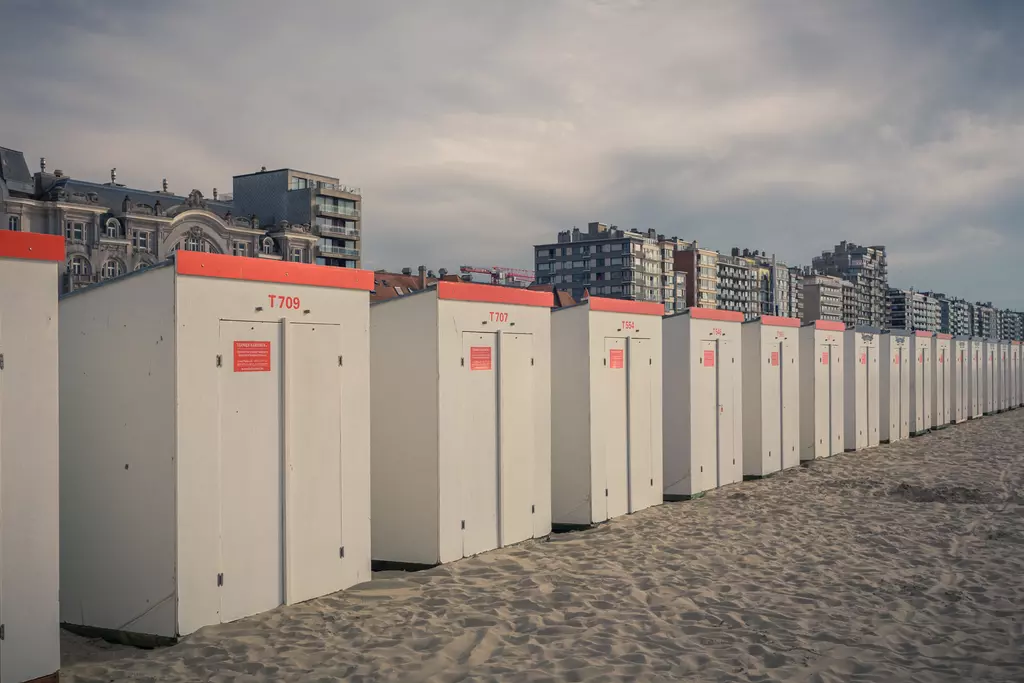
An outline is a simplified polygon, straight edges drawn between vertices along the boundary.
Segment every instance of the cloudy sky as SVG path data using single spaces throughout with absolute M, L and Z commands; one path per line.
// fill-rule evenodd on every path
M 919 0 L 713 2 L 572 0 L 349 2 L 83 0 L 79 3 L 2 0 L 5 31 L 0 46 L 0 142 L 79 178 L 105 181 L 113 165 L 126 185 L 155 189 L 166 176 L 174 191 L 229 189 L 231 175 L 284 166 L 333 175 L 364 190 L 365 267 L 488 265 L 532 266 L 532 245 L 593 220 L 684 237 L 723 251 L 735 245 L 762 249 L 799 264 L 841 239 L 888 246 L 891 282 L 1024 308 L 1021 260 L 1024 253 L 1024 2 Z

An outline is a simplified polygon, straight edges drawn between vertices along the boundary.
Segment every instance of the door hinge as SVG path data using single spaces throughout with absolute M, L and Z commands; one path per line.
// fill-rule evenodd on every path
M 340 355 L 338 357 L 338 365 L 339 367 L 343 367 L 343 357 L 344 356 Z
M 217 576 L 217 586 L 220 587 L 224 585 L 224 574 L 222 573 L 218 573 Z
M 465 363 L 464 362 L 465 360 L 463 356 L 460 361 L 460 365 L 464 367 Z
M 345 555 L 345 550 L 344 546 L 341 546 L 339 550 L 339 557 L 344 559 Z
M 606 487 L 605 492 L 605 493 L 606 498 L 609 494 L 609 491 Z
M 216 367 L 222 367 L 222 355 L 218 354 L 216 357 Z
M 0 641 L 4 640 L 5 638 L 5 626 L 4 624 L 0 624 Z
M 531 358 L 531 366 L 534 366 L 535 362 L 535 359 L 533 358 Z
M 4 370 L 4 356 L 1 352 L 0 355 L 0 370 Z
M 531 514 L 535 514 L 535 505 L 531 505 Z
M 466 526 L 465 524 L 465 520 L 461 520 L 461 529 L 464 530 L 465 530 Z

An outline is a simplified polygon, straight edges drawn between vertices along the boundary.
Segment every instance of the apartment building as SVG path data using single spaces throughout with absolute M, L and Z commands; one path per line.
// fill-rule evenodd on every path
M 822 275 L 804 274 L 802 279 L 803 307 L 803 314 L 801 319 L 805 322 L 812 322 L 818 320 L 843 321 L 843 282 L 839 277 Z
M 688 307 L 713 308 L 718 308 L 718 261 L 720 254 L 716 251 L 700 248 L 697 242 L 693 241 L 684 249 L 675 253 L 675 270 L 684 274 L 686 282 L 686 302 Z
M 804 274 L 798 266 L 788 267 L 790 284 L 788 316 L 803 320 L 804 318 Z
M 999 338 L 1010 340 L 1024 340 L 1024 327 L 1021 313 L 1007 309 L 1004 309 L 999 312 Z
M 341 184 L 337 178 L 285 168 L 235 176 L 233 180 L 233 202 L 266 224 L 286 222 L 310 225 L 316 238 L 315 261 L 322 265 L 361 268 L 361 214 L 362 202 L 361 189 Z
M 664 303 L 667 313 L 685 310 L 687 285 L 684 276 L 676 271 L 674 258 L 676 250 L 690 246 L 689 242 L 656 234 L 652 229 L 644 233 L 621 229 L 614 225 L 591 222 L 585 232 L 575 228 L 557 233 L 557 243 L 534 245 L 535 281 L 538 285 L 550 285 L 570 291 L 575 300 L 582 300 L 585 290 L 597 296 Z
M 971 320 L 973 315 L 973 305 L 965 300 L 949 297 L 942 293 L 926 292 L 925 294 L 933 297 L 937 302 L 939 310 L 939 318 L 937 331 L 956 336 L 969 336 L 972 332 Z
M 289 171 L 265 172 L 234 177 L 232 195 L 220 195 L 215 187 L 208 198 L 198 188 L 182 195 L 171 191 L 165 178 L 159 190 L 140 189 L 118 182 L 117 169 L 111 169 L 109 182 L 102 183 L 74 178 L 60 169 L 48 171 L 45 159 L 40 159 L 39 171 L 31 173 L 22 152 L 0 147 L 0 228 L 65 236 L 68 251 L 58 287 L 67 292 L 155 264 L 180 249 L 279 260 L 358 267 L 360 263 L 358 224 L 360 196 L 352 187 L 340 192 L 353 207 L 344 222 L 354 234 L 346 235 L 345 246 L 324 259 L 323 228 L 318 221 L 327 216 L 312 209 L 321 190 L 313 194 L 307 211 L 301 211 L 302 193 L 289 191 L 289 183 L 297 184 L 300 177 L 329 180 L 325 177 Z M 324 194 L 339 194 L 336 186 L 321 188 Z
M 731 251 L 731 257 L 742 257 L 748 261 L 754 275 L 754 291 L 759 315 L 791 316 L 795 317 L 794 292 L 793 278 L 790 267 L 778 260 L 774 254 L 770 255 L 765 252 L 734 247 Z
M 889 317 L 888 302 L 888 273 L 885 246 L 860 246 L 843 240 L 830 251 L 823 251 L 821 255 L 812 259 L 812 272 L 821 274 L 835 276 L 853 283 L 856 309 L 855 324 L 874 327 L 882 327 L 886 325 Z
M 841 295 L 842 321 L 849 327 L 855 327 L 861 324 L 859 314 L 859 310 L 856 286 L 851 280 L 840 279 Z
M 759 305 L 755 288 L 757 275 L 756 270 L 757 266 L 748 258 L 739 256 L 735 255 L 719 255 L 717 262 L 717 277 L 718 283 L 717 300 L 719 309 L 737 311 L 744 314 L 745 319 L 751 319 L 760 315 Z
M 981 338 L 986 339 L 998 337 L 1000 330 L 1000 314 L 998 310 L 993 307 L 992 302 L 983 303 L 979 302 L 974 305 L 974 311 L 972 335 Z
M 888 326 L 894 329 L 902 329 L 928 331 L 940 331 L 941 321 L 941 310 L 940 301 L 935 296 L 910 289 L 906 290 L 895 288 L 889 288 L 888 295 L 890 317 Z

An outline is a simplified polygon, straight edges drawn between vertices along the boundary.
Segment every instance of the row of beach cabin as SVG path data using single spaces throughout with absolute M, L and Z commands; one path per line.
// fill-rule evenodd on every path
M 59 669 L 58 625 L 100 634 L 172 640 L 201 628 L 335 592 L 370 578 L 371 561 L 401 566 L 443 563 L 551 533 L 552 527 L 582 527 L 838 453 L 859 450 L 1021 405 L 1024 382 L 1019 343 L 902 331 L 848 330 L 840 323 L 767 317 L 744 323 L 739 313 L 702 309 L 663 318 L 661 304 L 595 298 L 552 312 L 548 293 L 454 281 L 370 307 L 371 272 L 181 251 L 171 261 L 58 299 L 55 286 L 66 249 L 60 237 L 0 231 L 0 366 L 0 683 L 45 679 Z

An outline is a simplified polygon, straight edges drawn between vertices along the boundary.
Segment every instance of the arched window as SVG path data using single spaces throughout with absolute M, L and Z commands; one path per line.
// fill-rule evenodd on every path
M 269 237 L 265 237 L 262 242 L 262 247 L 263 253 L 268 254 L 272 254 L 274 250 L 274 243 L 273 239 Z
M 20 224 L 19 217 L 15 216 L 10 216 L 8 219 L 7 229 L 11 231 L 19 231 L 20 227 L 19 222 Z
M 151 265 L 145 261 L 139 261 L 135 266 L 133 270 L 138 271 L 148 267 Z
M 116 238 L 118 237 L 120 225 L 117 219 L 112 217 L 108 219 L 105 223 L 104 233 L 107 238 Z
M 82 256 L 73 256 L 68 263 L 68 271 L 71 275 L 78 276 L 85 276 L 90 274 L 90 266 L 88 260 Z
M 116 259 L 109 259 L 102 265 L 102 275 L 104 279 L 109 279 L 117 277 L 123 274 L 123 268 L 121 262 Z

